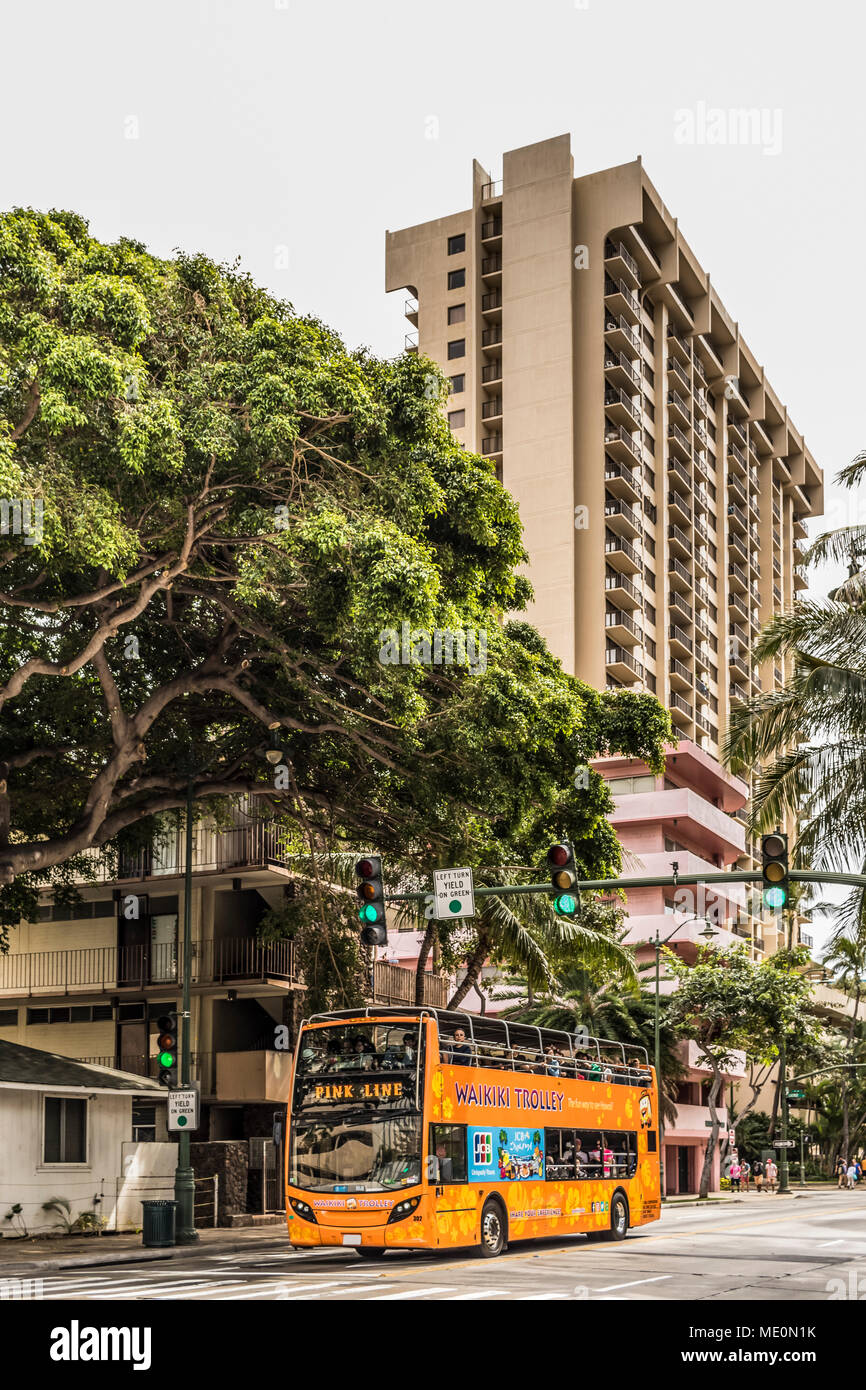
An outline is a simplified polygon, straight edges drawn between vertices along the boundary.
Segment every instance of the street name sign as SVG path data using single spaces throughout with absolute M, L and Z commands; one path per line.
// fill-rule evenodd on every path
M 452 868 L 433 871 L 434 889 L 434 912 L 437 920 L 444 920 L 471 917 L 475 915 L 475 904 L 472 868 Z
M 186 1130 L 196 1130 L 199 1126 L 199 1092 L 197 1088 L 169 1089 L 167 1096 L 167 1129 L 171 1132 L 180 1132 Z

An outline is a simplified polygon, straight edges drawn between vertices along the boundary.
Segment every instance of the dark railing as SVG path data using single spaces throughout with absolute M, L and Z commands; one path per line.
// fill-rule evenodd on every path
M 0 956 L 0 994 L 30 995 L 37 991 L 49 994 L 66 993 L 84 987 L 92 989 L 143 988 L 179 982 L 178 949 L 173 945 L 149 947 L 139 945 L 119 948 L 101 947 Z M 192 980 L 201 983 L 241 979 L 295 981 L 297 977 L 293 943 L 287 941 L 264 945 L 253 938 L 240 937 L 193 943 Z
M 393 1004 L 415 1004 L 416 972 L 387 962 L 375 962 L 374 971 L 374 1002 Z M 424 971 L 422 975 L 422 1003 L 433 1007 L 446 1008 L 451 984 L 447 978 Z
M 194 872 L 220 872 L 229 869 L 285 862 L 285 830 L 268 821 L 254 821 L 225 831 L 211 831 L 200 826 L 195 833 L 192 868 Z M 116 874 L 112 873 L 109 864 L 100 865 L 99 875 L 102 881 L 111 881 L 115 876 L 119 879 L 182 876 L 185 869 L 185 833 L 182 829 L 165 836 L 161 834 L 155 845 L 128 853 L 121 853 Z

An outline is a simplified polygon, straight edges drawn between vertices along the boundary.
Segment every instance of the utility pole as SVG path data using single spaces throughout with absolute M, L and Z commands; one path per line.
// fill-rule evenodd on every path
M 189 1088 L 191 1077 L 191 915 L 193 838 L 193 773 L 190 769 L 187 783 L 185 841 L 184 912 L 184 932 L 182 968 L 181 1087 Z M 178 1161 L 175 1178 L 175 1197 L 177 1204 L 176 1243 L 181 1244 L 193 1244 L 200 1238 L 194 1226 L 194 1175 L 190 1161 L 190 1131 L 179 1131 L 178 1142 Z
M 787 1141 L 788 1135 L 788 1117 L 786 1047 L 785 1038 L 783 1034 L 779 1043 L 779 1082 L 780 1088 L 781 1138 L 782 1144 L 778 1167 L 779 1171 L 779 1194 L 789 1192 L 788 1180 L 789 1173 Z

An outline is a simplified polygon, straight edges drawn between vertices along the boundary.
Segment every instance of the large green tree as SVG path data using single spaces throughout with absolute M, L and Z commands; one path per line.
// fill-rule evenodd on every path
M 603 751 L 625 752 L 659 768 L 669 720 L 653 697 L 632 692 L 599 694 L 564 673 L 531 626 L 503 619 L 528 600 L 519 516 L 490 463 L 460 448 L 442 416 L 447 384 L 432 364 L 405 355 L 390 363 L 346 348 L 334 332 L 270 296 L 238 269 L 186 254 L 160 261 L 130 239 L 103 245 L 73 213 L 18 210 L 0 218 L 0 709 L 0 912 L 7 923 L 32 910 L 37 885 L 83 871 L 90 851 L 152 827 L 156 817 L 181 807 L 191 768 L 197 804 L 244 795 L 292 821 L 310 852 L 337 844 L 378 847 L 406 872 L 452 859 L 497 866 L 533 855 L 546 834 L 568 833 L 578 842 L 582 870 L 597 877 L 620 864 L 605 784 L 594 775 L 575 791 L 572 770 Z M 432 630 L 476 634 L 475 659 L 435 665 Z M 272 741 L 283 753 L 277 776 L 263 757 Z

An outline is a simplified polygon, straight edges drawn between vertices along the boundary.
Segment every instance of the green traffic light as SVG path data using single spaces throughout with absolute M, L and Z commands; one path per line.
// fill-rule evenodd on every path
M 372 905 L 364 905 L 359 912 L 359 920 L 363 923 L 376 923 L 379 918 L 379 909 Z
M 174 1067 L 176 1058 L 173 1053 L 165 1051 L 159 1054 L 158 1059 L 160 1067 L 167 1069 Z
M 763 895 L 763 901 L 765 906 L 773 910 L 778 910 L 785 906 L 787 898 L 787 894 L 784 888 L 776 886 L 764 890 Z
M 577 905 L 575 897 L 570 894 L 565 893 L 560 895 L 555 899 L 553 904 L 554 912 L 558 915 L 574 915 Z

